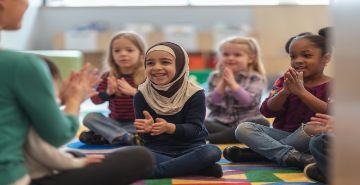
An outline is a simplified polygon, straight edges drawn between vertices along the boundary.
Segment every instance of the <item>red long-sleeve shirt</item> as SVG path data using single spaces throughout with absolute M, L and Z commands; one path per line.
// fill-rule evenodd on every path
M 119 95 L 114 95 L 110 96 L 106 94 L 107 84 L 107 78 L 110 74 L 108 72 L 103 75 L 102 76 L 102 80 L 98 86 L 96 90 L 100 93 L 96 96 L 91 97 L 92 102 L 95 104 L 100 104 L 106 102 L 104 101 L 109 101 L 109 105 L 108 107 L 110 111 L 109 117 L 115 120 L 122 121 L 134 121 L 135 117 L 134 115 L 133 96 L 125 95 L 117 96 Z M 129 75 L 125 75 L 121 76 L 132 86 L 135 87 L 135 85 L 133 77 Z

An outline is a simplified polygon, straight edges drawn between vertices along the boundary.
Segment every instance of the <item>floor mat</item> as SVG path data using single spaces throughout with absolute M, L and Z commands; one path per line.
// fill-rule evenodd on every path
M 232 163 L 227 160 L 223 158 L 218 163 L 222 165 L 224 173 L 222 178 L 203 177 L 197 176 L 193 176 L 177 178 L 167 179 L 159 179 L 145 180 L 137 181 L 131 185 L 315 185 L 318 183 L 313 183 L 305 177 L 302 171 L 294 168 L 280 166 L 275 163 L 268 162 L 256 163 Z M 217 145 L 222 149 L 228 145 Z
M 122 145 L 117 144 L 107 145 L 90 145 L 83 143 L 76 139 L 74 140 L 68 144 L 66 146 L 65 150 L 76 150 L 86 154 L 103 154 L 110 153 L 124 146 Z
M 301 170 L 298 170 L 294 168 L 280 166 L 275 163 L 266 162 L 258 163 L 232 163 L 223 158 L 219 162 L 222 166 L 224 174 L 222 178 L 216 178 L 195 176 L 167 179 L 154 179 L 137 181 L 131 185 L 317 185 L 306 178 Z M 80 151 L 87 154 L 104 154 L 112 152 L 123 146 L 120 145 L 87 145 L 75 139 L 74 141 L 69 143 L 66 148 Z M 221 150 L 230 145 L 218 145 Z M 245 145 L 239 144 L 237 146 L 243 147 Z

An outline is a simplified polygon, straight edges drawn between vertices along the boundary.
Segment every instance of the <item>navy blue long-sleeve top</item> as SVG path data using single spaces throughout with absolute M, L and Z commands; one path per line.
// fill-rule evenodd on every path
M 135 115 L 136 119 L 144 119 L 143 111 L 148 111 L 154 119 L 159 118 L 165 119 L 167 122 L 172 123 L 176 125 L 176 131 L 172 134 L 168 134 L 164 133 L 156 136 L 152 136 L 149 134 L 140 134 L 145 143 L 145 146 L 152 150 L 156 152 L 167 154 L 175 154 L 200 145 L 205 144 L 205 138 L 207 137 L 208 133 L 204 125 L 204 121 L 206 112 L 205 95 L 204 91 L 200 90 L 191 97 L 188 100 L 184 105 L 181 111 L 173 115 L 160 115 L 155 112 L 147 103 L 142 93 L 139 90 L 134 97 L 134 103 Z

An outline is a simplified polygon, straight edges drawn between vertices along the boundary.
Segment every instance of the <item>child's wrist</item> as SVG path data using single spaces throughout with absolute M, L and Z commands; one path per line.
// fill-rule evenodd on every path
M 240 85 L 239 85 L 236 83 L 231 85 L 231 89 L 234 91 L 237 91 L 240 87 Z
M 175 124 L 169 123 L 167 123 L 166 126 L 166 133 L 169 134 L 173 134 L 175 132 L 176 128 Z
M 137 89 L 135 88 L 133 88 L 132 96 L 135 96 L 136 92 L 137 94 Z
M 280 92 L 285 95 L 287 95 L 287 96 L 291 94 L 291 92 L 287 90 L 286 90 L 283 88 Z

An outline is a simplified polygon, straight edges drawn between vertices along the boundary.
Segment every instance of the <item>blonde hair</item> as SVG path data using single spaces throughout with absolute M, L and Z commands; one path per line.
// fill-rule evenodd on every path
M 139 49 L 140 53 L 143 57 L 139 57 L 139 59 L 134 68 L 133 74 L 132 74 L 136 87 L 145 81 L 145 74 L 144 59 L 146 48 L 144 39 L 138 34 L 134 32 L 130 31 L 123 31 L 115 34 L 112 38 L 109 44 L 109 48 L 108 48 L 104 64 L 106 65 L 105 68 L 110 70 L 110 75 L 114 75 L 115 77 L 122 76 L 122 73 L 119 66 L 116 64 L 112 54 L 113 44 L 114 41 L 120 38 L 124 38 L 130 41 Z
M 223 40 L 219 43 L 218 48 L 218 53 L 219 57 L 221 55 L 221 51 L 224 45 L 227 44 L 237 44 L 246 45 L 248 48 L 248 54 L 251 55 L 255 55 L 254 60 L 249 66 L 251 69 L 265 76 L 265 70 L 264 65 L 261 58 L 260 48 L 258 43 L 256 39 L 251 37 L 233 36 L 235 37 L 230 37 Z M 222 69 L 223 65 L 223 63 L 222 62 L 218 62 L 217 67 L 218 70 Z

